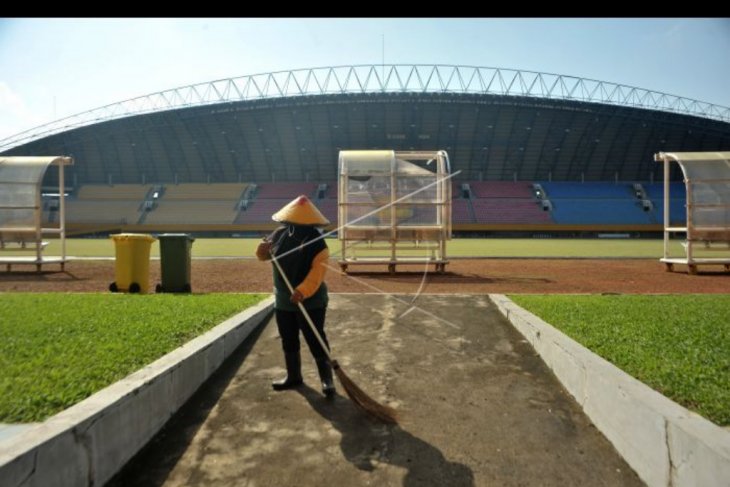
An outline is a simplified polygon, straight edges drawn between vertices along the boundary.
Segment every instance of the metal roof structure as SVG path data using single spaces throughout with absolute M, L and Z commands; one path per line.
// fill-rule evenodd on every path
M 652 160 L 654 152 L 730 151 L 730 108 L 622 85 L 553 74 L 480 67 L 418 65 L 369 65 L 320 68 L 245 76 L 184 87 L 140 97 L 79 114 L 0 141 L 0 156 L 54 153 L 73 155 L 77 163 L 69 173 L 73 183 L 132 183 L 334 181 L 337 177 L 337 159 L 339 150 L 382 150 L 411 151 L 446 150 L 459 180 L 651 180 L 658 169 Z M 682 176 L 675 170 L 674 180 Z
M 447 65 L 404 65 L 385 64 L 320 67 L 249 75 L 184 86 L 129 99 L 76 114 L 33 128 L 0 140 L 0 152 L 37 139 L 75 128 L 128 116 L 172 109 L 230 102 L 299 96 L 345 94 L 388 93 L 440 93 L 505 95 L 598 103 L 671 112 L 730 122 L 730 108 L 666 93 L 610 82 L 557 74 L 503 68 Z

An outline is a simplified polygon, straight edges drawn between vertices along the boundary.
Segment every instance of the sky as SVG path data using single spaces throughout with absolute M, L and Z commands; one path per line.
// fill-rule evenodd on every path
M 634 86 L 730 107 L 730 19 L 345 19 L 16 19 L 0 19 L 0 140 L 35 126 L 114 102 L 190 84 L 245 75 L 303 68 L 357 64 L 444 64 L 508 68 L 568 75 Z

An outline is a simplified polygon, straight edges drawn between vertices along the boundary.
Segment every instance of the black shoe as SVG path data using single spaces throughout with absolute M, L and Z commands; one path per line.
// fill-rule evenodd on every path
M 316 361 L 319 374 L 322 384 L 322 392 L 326 397 L 331 398 L 335 395 L 335 387 L 333 379 L 332 369 L 328 360 L 329 359 L 321 359 Z
M 294 388 L 303 384 L 303 379 L 301 373 L 301 365 L 300 352 L 285 354 L 285 359 L 287 371 L 287 376 L 281 380 L 272 382 L 273 389 L 279 391 Z

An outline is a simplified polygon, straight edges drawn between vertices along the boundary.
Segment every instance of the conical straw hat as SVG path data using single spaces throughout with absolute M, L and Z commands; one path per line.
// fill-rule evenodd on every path
M 295 224 L 300 225 L 304 225 L 321 226 L 328 225 L 330 222 L 305 195 L 300 195 L 285 206 L 273 215 L 272 219 L 278 222 Z

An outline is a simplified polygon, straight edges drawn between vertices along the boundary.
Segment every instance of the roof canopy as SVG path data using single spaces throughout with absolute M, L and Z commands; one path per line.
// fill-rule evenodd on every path
M 679 152 L 675 153 L 659 153 L 654 156 L 656 161 L 677 161 L 683 173 L 687 190 L 688 227 L 727 232 L 730 227 L 730 152 Z
M 10 157 L 0 158 L 0 227 L 20 227 L 24 228 L 33 226 L 35 221 L 35 212 L 39 208 L 41 184 L 47 168 L 51 165 L 64 166 L 73 164 L 73 159 L 69 157 L 48 156 L 46 157 Z

